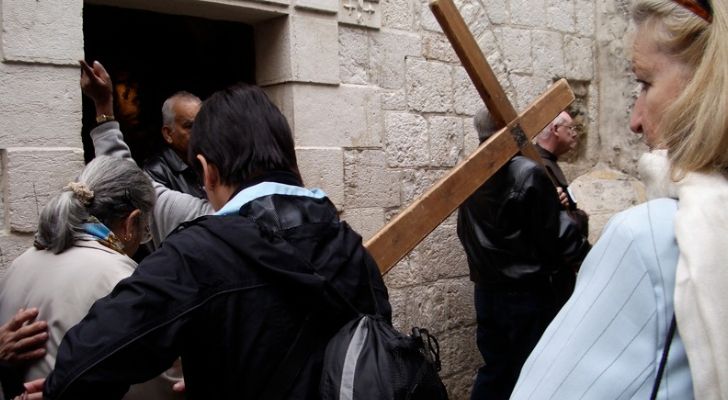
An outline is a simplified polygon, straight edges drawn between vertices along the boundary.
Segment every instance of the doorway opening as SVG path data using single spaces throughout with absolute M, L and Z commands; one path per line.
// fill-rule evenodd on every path
M 97 5 L 85 4 L 83 17 L 84 49 L 87 62 L 100 61 L 110 74 L 115 86 L 114 111 L 135 160 L 141 166 L 147 157 L 157 154 L 163 144 L 161 136 L 161 106 L 166 98 L 179 91 L 192 92 L 203 100 L 216 91 L 238 82 L 255 83 L 255 56 L 253 27 L 242 23 L 206 19 L 197 17 L 162 14 L 154 12 Z M 89 132 L 95 125 L 95 113 L 92 101 L 84 97 L 82 137 L 86 162 L 94 158 L 94 154 Z

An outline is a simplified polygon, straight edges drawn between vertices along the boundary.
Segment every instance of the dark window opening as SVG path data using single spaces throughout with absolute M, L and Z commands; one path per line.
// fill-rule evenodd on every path
M 193 17 L 161 14 L 152 12 L 85 4 L 83 22 L 85 58 L 89 62 L 99 60 L 109 72 L 115 85 L 114 111 L 135 160 L 141 166 L 145 159 L 159 151 L 163 143 L 161 136 L 161 106 L 166 98 L 178 91 L 188 91 L 204 99 L 214 92 L 237 82 L 255 83 L 254 37 L 252 27 L 244 24 Z M 89 132 L 95 125 L 95 113 L 92 102 L 84 96 L 82 137 L 86 162 L 90 161 L 94 154 Z

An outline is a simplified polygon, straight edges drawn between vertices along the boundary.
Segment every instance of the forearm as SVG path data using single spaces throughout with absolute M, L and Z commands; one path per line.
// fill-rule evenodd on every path
M 128 146 L 124 141 L 122 132 L 120 131 L 119 122 L 111 121 L 102 124 L 98 126 L 91 131 L 91 137 L 94 145 L 96 157 L 104 155 L 127 159 L 132 159 L 130 150 Z

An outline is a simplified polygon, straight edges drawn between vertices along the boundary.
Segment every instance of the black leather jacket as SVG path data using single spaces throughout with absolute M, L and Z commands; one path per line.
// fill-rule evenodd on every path
M 292 344 L 306 317 L 314 311 L 321 318 L 319 342 L 314 345 L 287 398 L 292 399 L 317 399 L 325 341 L 351 316 L 323 293 L 323 283 L 326 278 L 362 312 L 373 313 L 376 305 L 380 314 L 391 321 L 391 312 L 386 289 L 374 261 L 361 244 L 361 237 L 345 223 L 338 220 L 335 207 L 326 199 L 278 195 L 272 195 L 256 199 L 242 207 L 238 215 L 202 217 L 184 225 L 166 239 L 160 249 L 142 262 L 132 276 L 120 282 L 110 295 L 98 301 L 81 323 L 68 331 L 59 349 L 55 369 L 47 379 L 44 394 L 46 399 L 119 399 L 131 383 L 144 381 L 162 372 L 176 357 L 181 356 L 186 384 L 186 399 L 258 399 Z
M 206 198 L 206 194 L 195 171 L 188 165 L 169 147 L 164 147 L 164 149 L 158 154 L 149 158 L 144 165 L 144 171 L 148 173 L 153 179 L 166 187 L 173 190 L 189 194 L 199 198 Z
M 562 211 L 555 188 L 542 168 L 530 159 L 519 155 L 513 158 L 461 205 L 458 212 L 458 235 L 467 255 L 471 280 L 482 285 L 524 285 L 549 281 L 552 275 L 566 269 L 576 271 L 590 248 L 588 241 L 579 231 L 575 222 Z

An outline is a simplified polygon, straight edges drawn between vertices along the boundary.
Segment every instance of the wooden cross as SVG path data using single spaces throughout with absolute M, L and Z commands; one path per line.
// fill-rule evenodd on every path
M 430 7 L 479 93 L 497 124 L 501 129 L 486 141 L 471 155 L 442 178 L 422 196 L 394 218 L 369 240 L 364 244 L 377 263 L 381 273 L 385 274 L 443 221 L 510 159 L 519 152 L 543 164 L 531 141 L 537 134 L 574 100 L 574 95 L 565 79 L 560 80 L 518 115 L 514 109 L 452 0 L 431 0 Z

